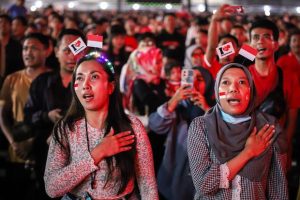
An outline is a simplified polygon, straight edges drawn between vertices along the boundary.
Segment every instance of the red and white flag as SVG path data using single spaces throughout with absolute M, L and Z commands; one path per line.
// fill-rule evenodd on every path
M 87 46 L 92 47 L 98 48 L 102 48 L 103 44 L 103 36 L 95 35 L 87 35 Z
M 225 44 L 216 48 L 217 53 L 220 59 L 228 56 L 234 53 L 235 53 L 232 43 L 233 42 L 229 42 Z
M 239 52 L 239 54 L 248 59 L 252 61 L 254 60 L 258 52 L 257 50 L 246 44 L 243 44 Z
M 79 38 L 78 38 L 70 44 L 68 46 L 70 50 L 71 50 L 74 55 L 76 55 L 82 51 L 86 48 L 86 45 L 80 36 Z

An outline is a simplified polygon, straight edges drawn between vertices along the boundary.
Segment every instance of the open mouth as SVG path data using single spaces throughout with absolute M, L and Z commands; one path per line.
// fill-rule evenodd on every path
M 90 94 L 84 94 L 83 97 L 84 100 L 89 101 L 93 99 L 94 97 L 94 95 Z
M 29 57 L 25 57 L 25 61 L 30 61 L 34 60 L 34 58 L 30 56 Z
M 259 54 L 260 53 L 267 51 L 266 50 L 266 48 L 259 48 L 257 49 Z
M 240 104 L 241 100 L 237 98 L 228 98 L 227 101 L 230 105 L 235 105 Z

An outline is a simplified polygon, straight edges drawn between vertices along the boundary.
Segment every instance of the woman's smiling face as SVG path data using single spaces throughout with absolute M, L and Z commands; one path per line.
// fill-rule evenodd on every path
M 219 88 L 219 94 L 220 104 L 222 108 L 223 111 L 231 115 L 238 115 L 243 114 L 246 110 L 249 104 L 250 98 L 250 87 L 249 82 L 245 73 L 242 69 L 238 68 L 228 68 L 223 74 L 220 81 Z

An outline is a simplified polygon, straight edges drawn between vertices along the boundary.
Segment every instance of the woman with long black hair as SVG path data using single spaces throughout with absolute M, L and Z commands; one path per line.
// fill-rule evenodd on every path
M 70 107 L 65 117 L 57 123 L 54 129 L 54 134 L 49 149 L 45 175 L 46 190 L 49 196 L 54 197 L 64 196 L 65 199 L 71 198 L 100 199 L 137 199 L 139 195 L 143 199 L 158 199 L 157 188 L 155 180 L 151 148 L 145 129 L 137 118 L 125 114 L 123 110 L 121 100 L 115 79 L 114 69 L 111 63 L 103 56 L 97 52 L 91 52 L 79 60 L 74 71 L 72 82 L 73 99 Z M 135 190 L 138 185 L 139 194 Z

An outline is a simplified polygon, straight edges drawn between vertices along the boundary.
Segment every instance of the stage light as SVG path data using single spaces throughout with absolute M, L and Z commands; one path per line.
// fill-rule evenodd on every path
M 165 7 L 167 10 L 171 10 L 173 8 L 172 4 L 169 4 L 169 3 L 165 5 Z
M 140 5 L 136 3 L 134 4 L 133 4 L 132 8 L 135 10 L 139 10 L 140 9 Z

